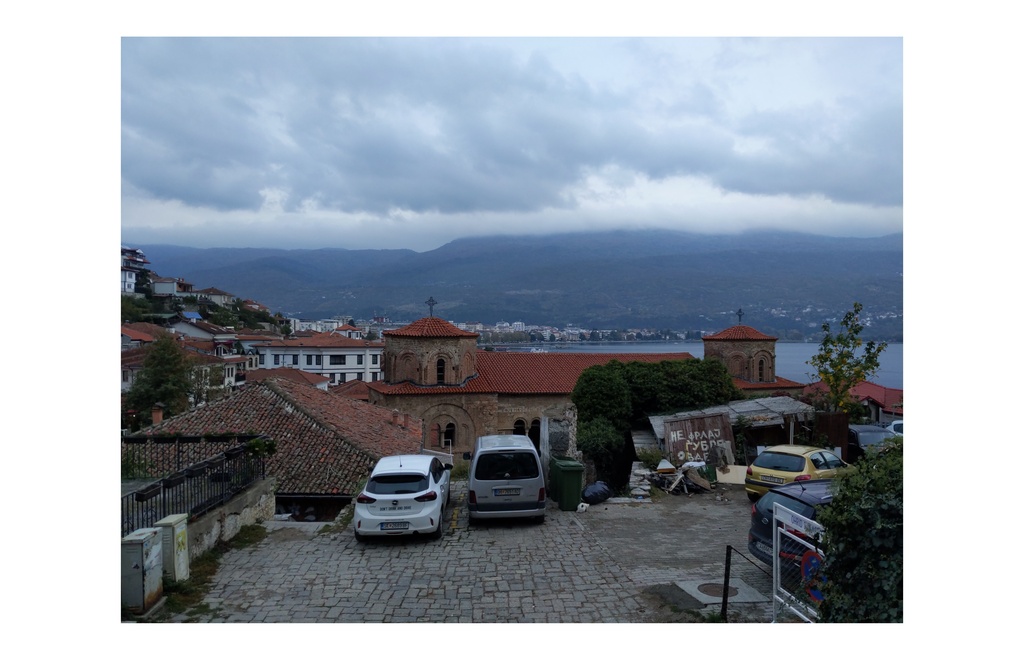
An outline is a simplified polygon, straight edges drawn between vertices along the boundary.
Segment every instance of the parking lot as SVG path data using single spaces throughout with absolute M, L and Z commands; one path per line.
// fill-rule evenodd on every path
M 545 524 L 515 521 L 468 526 L 464 481 L 456 481 L 444 536 L 435 542 L 421 538 L 386 538 L 357 544 L 349 528 L 323 531 L 321 523 L 268 522 L 269 536 L 254 547 L 226 553 L 200 610 L 164 618 L 174 622 L 515 622 L 564 623 L 692 621 L 720 612 L 727 548 L 730 544 L 745 555 L 751 508 L 741 485 L 719 483 L 713 492 L 676 496 L 665 494 L 644 502 L 614 500 L 589 507 L 585 512 L 562 511 L 550 500 Z M 733 552 L 727 616 L 730 622 L 772 622 L 771 580 L 763 566 L 754 565 Z

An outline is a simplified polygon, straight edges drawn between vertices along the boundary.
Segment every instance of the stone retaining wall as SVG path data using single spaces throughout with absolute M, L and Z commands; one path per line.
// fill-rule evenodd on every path
M 187 530 L 190 562 L 211 549 L 220 541 L 228 541 L 236 535 L 243 526 L 251 525 L 272 519 L 275 512 L 275 490 L 276 480 L 271 477 L 254 482 L 245 492 L 237 495 L 225 504 L 216 508 L 189 522 Z

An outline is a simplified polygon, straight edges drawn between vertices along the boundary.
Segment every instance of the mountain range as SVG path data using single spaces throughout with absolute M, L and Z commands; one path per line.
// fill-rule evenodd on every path
M 163 245 L 131 245 L 144 251 L 154 275 L 183 278 L 197 289 L 213 287 L 246 299 L 253 299 L 287 316 L 318 319 L 341 315 L 364 320 L 377 316 L 413 320 L 428 314 L 427 298 L 437 300 L 433 314 L 454 322 L 522 321 L 527 324 L 609 329 L 646 328 L 716 331 L 737 322 L 736 310 L 743 309 L 743 322 L 781 338 L 803 339 L 819 331 L 823 321 L 834 323 L 858 301 L 864 304 L 865 339 L 902 340 L 903 282 L 903 234 L 872 238 L 835 238 L 793 233 L 762 232 L 733 235 L 705 235 L 659 230 L 637 230 L 536 236 L 460 238 L 431 251 L 322 249 L 198 248 Z

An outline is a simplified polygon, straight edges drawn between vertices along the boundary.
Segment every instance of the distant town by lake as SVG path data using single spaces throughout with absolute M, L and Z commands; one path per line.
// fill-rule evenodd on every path
M 544 344 L 543 349 L 552 352 L 659 353 L 687 352 L 697 358 L 704 358 L 703 342 L 695 341 L 615 342 L 583 342 Z M 818 343 L 780 342 L 776 342 L 776 375 L 796 382 L 809 383 L 815 380 L 812 367 L 807 363 L 819 350 Z M 889 343 L 880 356 L 880 367 L 871 381 L 882 386 L 898 389 L 903 389 L 903 343 Z M 510 350 L 524 350 L 537 349 L 537 344 L 529 344 L 529 347 L 509 347 Z

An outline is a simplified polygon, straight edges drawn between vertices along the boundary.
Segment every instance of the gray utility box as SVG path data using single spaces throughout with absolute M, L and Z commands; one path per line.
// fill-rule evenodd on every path
M 142 528 L 122 538 L 121 552 L 122 556 L 122 586 L 121 593 L 122 605 L 134 613 L 147 613 L 163 596 L 163 583 L 162 574 L 163 570 L 161 534 L 157 528 Z

